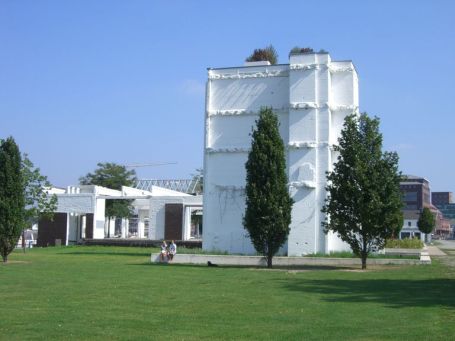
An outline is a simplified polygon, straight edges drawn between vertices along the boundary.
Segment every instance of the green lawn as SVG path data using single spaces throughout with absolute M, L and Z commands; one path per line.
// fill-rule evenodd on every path
M 62 248 L 33 249 L 25 254 L 16 251 L 10 258 L 10 264 L 0 267 L 0 340 L 82 340 L 86 339 L 109 340 L 128 340 L 165 339 L 184 340 L 215 339 L 306 340 L 451 340 L 455 339 L 455 268 L 447 267 L 434 260 L 432 266 L 382 267 L 365 272 L 329 268 L 307 268 L 303 271 L 269 270 L 262 269 L 149 264 L 150 249 L 111 247 L 70 247 Z

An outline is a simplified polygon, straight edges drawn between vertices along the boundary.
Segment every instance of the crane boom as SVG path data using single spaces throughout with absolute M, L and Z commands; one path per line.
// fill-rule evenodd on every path
M 177 162 L 163 162 L 161 163 L 135 163 L 127 165 L 124 166 L 127 168 L 134 168 L 147 167 L 151 167 L 167 165 L 177 164 Z

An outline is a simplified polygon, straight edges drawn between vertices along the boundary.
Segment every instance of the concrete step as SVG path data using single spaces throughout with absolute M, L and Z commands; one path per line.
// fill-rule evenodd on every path
M 176 254 L 170 263 L 183 264 L 193 264 L 206 265 L 209 261 L 213 264 L 235 266 L 249 266 L 266 267 L 266 261 L 264 257 L 258 256 L 219 255 L 195 254 Z M 326 266 L 360 266 L 362 261 L 358 258 L 336 258 L 314 257 L 273 257 L 273 264 L 276 266 L 303 266 L 307 265 Z M 419 259 L 389 259 L 371 258 L 367 260 L 367 264 L 372 265 L 413 265 L 422 264 Z M 160 253 L 151 253 L 151 263 L 160 263 Z M 166 259 L 165 263 L 169 262 Z

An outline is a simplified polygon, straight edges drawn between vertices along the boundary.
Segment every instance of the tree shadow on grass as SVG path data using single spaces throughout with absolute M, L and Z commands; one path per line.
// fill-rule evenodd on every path
M 285 288 L 301 293 L 323 295 L 322 300 L 329 302 L 362 303 L 379 303 L 392 308 L 441 306 L 451 308 L 455 307 L 455 279 L 432 279 L 424 280 L 418 279 L 414 280 L 410 279 L 389 279 L 329 280 L 289 279 L 283 283 Z
M 60 252 L 57 254 L 62 255 L 83 255 L 104 256 L 131 256 L 138 257 L 138 256 L 151 258 L 150 257 L 150 252 L 123 252 L 101 251 L 85 251 L 81 252 L 75 251 L 71 251 L 73 252 Z
M 214 267 L 210 267 L 205 264 L 176 263 L 165 263 L 153 262 L 147 261 L 149 262 L 133 263 L 127 265 L 142 266 L 157 266 L 172 267 L 195 268 L 204 268 L 210 270 L 237 269 L 245 269 L 267 271 L 273 272 L 274 271 L 306 271 L 329 270 L 351 270 L 357 268 L 351 267 L 345 267 L 325 265 L 314 265 L 292 266 L 277 266 L 270 269 L 263 266 L 239 265 L 218 265 Z

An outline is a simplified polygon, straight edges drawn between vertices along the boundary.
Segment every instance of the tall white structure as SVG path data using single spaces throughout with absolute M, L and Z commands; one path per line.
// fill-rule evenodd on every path
M 328 53 L 306 53 L 290 56 L 290 64 L 271 65 L 267 62 L 246 63 L 244 67 L 236 67 L 209 69 L 206 94 L 204 177 L 204 195 L 203 248 L 207 250 L 223 250 L 233 253 L 255 253 L 254 249 L 242 224 L 242 219 L 245 209 L 245 164 L 251 144 L 251 132 L 262 106 L 271 107 L 278 116 L 280 124 L 280 133 L 287 148 L 287 169 L 289 181 L 289 191 L 295 202 L 293 207 L 291 229 L 287 244 L 282 248 L 282 253 L 292 256 L 299 256 L 311 253 L 336 251 L 350 249 L 337 236 L 324 234 L 321 223 L 326 217 L 321 211 L 326 195 L 326 172 L 331 170 L 336 157 L 332 147 L 336 143 L 346 116 L 358 110 L 358 77 L 352 61 L 332 61 Z

